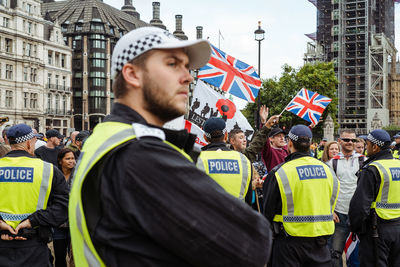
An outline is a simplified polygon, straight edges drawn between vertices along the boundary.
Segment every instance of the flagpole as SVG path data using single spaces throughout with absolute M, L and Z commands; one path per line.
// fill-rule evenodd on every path
M 299 90 L 297 94 L 296 94 L 294 98 L 293 97 L 291 101 L 289 101 L 289 103 L 287 105 L 278 116 L 281 116 L 292 101 L 295 97 L 299 95 L 299 94 L 303 88 Z

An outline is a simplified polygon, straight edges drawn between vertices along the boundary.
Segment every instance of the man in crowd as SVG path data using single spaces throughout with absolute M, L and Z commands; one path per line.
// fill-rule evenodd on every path
M 359 253 L 361 267 L 375 266 L 386 266 L 391 267 L 400 266 L 400 168 L 400 161 L 394 160 L 389 148 L 391 141 L 389 134 L 385 130 L 378 129 L 371 131 L 367 138 L 367 155 L 368 159 L 361 170 L 358 174 L 358 186 L 350 203 L 349 216 L 351 230 L 357 234 L 360 240 Z
M 246 202 L 250 205 L 252 198 L 252 188 L 251 184 L 252 178 L 252 165 L 245 155 L 237 151 L 228 148 L 226 142 L 227 138 L 226 125 L 225 121 L 221 118 L 212 117 L 207 120 L 203 126 L 205 140 L 210 144 L 203 147 L 196 166 L 207 174 L 229 193 L 235 197 Z
M 0 249 L 0 266 L 31 266 L 36 267 L 51 266 L 48 245 L 51 236 L 50 227 L 56 227 L 65 222 L 67 218 L 68 189 L 63 175 L 59 169 L 50 164 L 34 157 L 35 135 L 29 125 L 19 124 L 8 128 L 7 135 L 12 150 L 5 157 L 0 159 L 0 206 L 0 228 L 1 232 Z
M 393 156 L 395 159 L 399 159 L 400 151 L 400 132 L 397 133 L 397 134 L 393 136 L 395 143 L 395 145 L 393 149 L 392 150 Z
M 46 145 L 42 146 L 35 150 L 35 156 L 39 158 L 56 166 L 58 165 L 57 160 L 58 153 L 60 150 L 60 141 L 63 137 L 58 131 L 54 129 L 51 129 L 46 132 L 46 135 L 47 141 Z
M 261 151 L 265 144 L 268 138 L 268 134 L 270 130 L 273 126 L 279 122 L 279 116 L 276 115 L 272 116 L 267 122 L 268 114 L 268 108 L 264 105 L 262 105 L 259 112 L 261 120 L 262 126 L 260 130 L 255 132 L 253 139 L 247 148 L 247 142 L 246 137 L 243 131 L 239 129 L 232 129 L 229 133 L 228 139 L 230 144 L 233 149 L 242 153 L 253 163 L 256 162 L 257 156 Z
M 79 150 L 78 145 L 76 143 L 76 137 L 79 133 L 79 131 L 73 131 L 70 136 L 70 144 L 66 147 L 72 150 L 73 152 L 77 153 Z
M 284 131 L 280 128 L 272 128 L 269 133 L 269 137 L 263 148 L 262 152 L 262 158 L 268 172 L 272 170 L 275 166 L 283 162 L 285 158 L 289 155 L 289 153 L 285 139 Z
M 264 266 L 268 260 L 272 241 L 269 223 L 246 204 L 229 194 L 205 173 L 197 169 L 187 154 L 192 148 L 196 137 L 184 131 L 175 131 L 161 128 L 166 122 L 185 114 L 190 83 L 193 79 L 189 72 L 190 68 L 197 69 L 206 64 L 210 57 L 210 45 L 206 40 L 180 41 L 168 32 L 157 27 L 142 27 L 125 34 L 117 43 L 113 51 L 112 64 L 113 91 L 116 99 L 111 113 L 104 122 L 97 125 L 92 135 L 86 140 L 77 169 L 69 203 L 69 216 L 74 259 L 77 265 L 142 266 Z
M 323 155 L 324 148 L 327 142 L 327 138 L 323 138 L 320 142 L 319 146 L 316 148 L 314 156 L 316 156 L 314 157 L 320 160 L 322 159 L 322 155 Z M 314 126 L 313 123 L 312 125 Z
M 44 136 L 42 135 L 44 134 L 39 134 L 36 129 L 32 128 L 34 129 L 32 129 L 34 133 L 37 137 L 37 140 L 35 144 L 35 150 L 44 145 L 46 145 L 46 142 L 42 140 Z
M 349 236 L 350 230 L 348 223 L 348 213 L 350 201 L 357 186 L 357 178 L 356 174 L 361 167 L 365 157 L 361 154 L 355 152 L 355 145 L 357 141 L 355 131 L 347 128 L 341 131 L 338 141 L 342 151 L 327 163 L 332 168 L 340 182 L 340 190 L 334 214 L 335 224 L 335 231 L 330 241 L 330 245 L 332 252 L 332 259 L 335 266 L 343 266 L 342 255 L 347 237 Z
M 309 151 L 312 138 L 311 130 L 306 125 L 297 125 L 292 127 L 289 133 L 288 147 L 291 154 L 285 158 L 285 162 L 276 166 L 268 174 L 264 187 L 264 215 L 273 225 L 275 237 L 273 245 L 272 258 L 272 266 L 331 266 L 331 255 L 327 243 L 328 237 L 334 233 L 333 211 L 336 203 L 339 187 L 339 183 L 335 175 L 327 165 L 309 155 Z

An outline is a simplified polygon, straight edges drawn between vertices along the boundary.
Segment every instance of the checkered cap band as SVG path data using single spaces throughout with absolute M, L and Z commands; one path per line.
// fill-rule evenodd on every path
M 383 147 L 385 143 L 385 142 L 379 140 L 375 138 L 370 134 L 368 134 L 367 139 L 368 140 L 377 145 L 380 147 Z
M 16 137 L 14 142 L 17 143 L 15 144 L 22 143 L 31 139 L 35 137 L 34 133 L 33 132 L 33 131 L 23 136 L 17 138 Z
M 162 38 L 160 35 L 156 34 L 150 34 L 152 35 L 145 36 L 134 43 L 130 44 L 127 48 L 123 49 L 122 53 L 120 53 L 117 57 L 115 64 L 114 62 L 115 71 L 118 72 L 122 71 L 123 66 L 131 60 L 151 49 L 156 45 L 161 43 L 162 42 Z M 171 34 L 167 32 L 166 32 L 163 34 Z
M 296 141 L 297 141 L 299 137 L 291 132 L 290 131 L 288 135 L 291 140 Z

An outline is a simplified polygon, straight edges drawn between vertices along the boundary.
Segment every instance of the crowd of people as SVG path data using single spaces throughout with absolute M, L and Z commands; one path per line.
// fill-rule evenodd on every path
M 294 125 L 287 133 L 279 127 L 279 115 L 269 116 L 266 105 L 260 108 L 260 128 L 248 144 L 243 131 L 235 129 L 228 133 L 224 118 L 210 118 L 203 124 L 204 138 L 208 143 L 199 154 L 192 151 L 196 136 L 184 130 L 163 129 L 165 123 L 184 114 L 187 110 L 188 88 L 193 79 L 189 71 L 205 65 L 210 58 L 211 48 L 206 40 L 182 41 L 160 28 L 142 27 L 124 35 L 116 44 L 113 52 L 111 73 L 115 100 L 111 113 L 92 132 L 72 132 L 68 143 L 57 130 L 49 129 L 44 138 L 28 125 L 18 124 L 3 130 L 4 145 L 0 146 L 0 234 L 0 266 L 48 266 L 54 263 L 47 245 L 52 239 L 56 266 L 66 266 L 66 257 L 72 253 L 75 266 L 342 266 L 345 242 L 355 240 L 359 252 L 346 261 L 347 266 L 400 266 L 400 163 L 399 159 L 400 133 L 391 138 L 383 129 L 372 130 L 367 136 L 357 136 L 352 129 L 342 129 L 337 141 L 322 139 L 317 147 L 313 142 L 312 126 Z

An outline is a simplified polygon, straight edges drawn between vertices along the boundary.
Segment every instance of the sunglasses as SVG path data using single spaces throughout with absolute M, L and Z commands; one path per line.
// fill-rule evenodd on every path
M 341 140 L 347 143 L 351 141 L 351 142 L 356 143 L 357 141 L 357 139 L 343 138 L 341 138 Z

